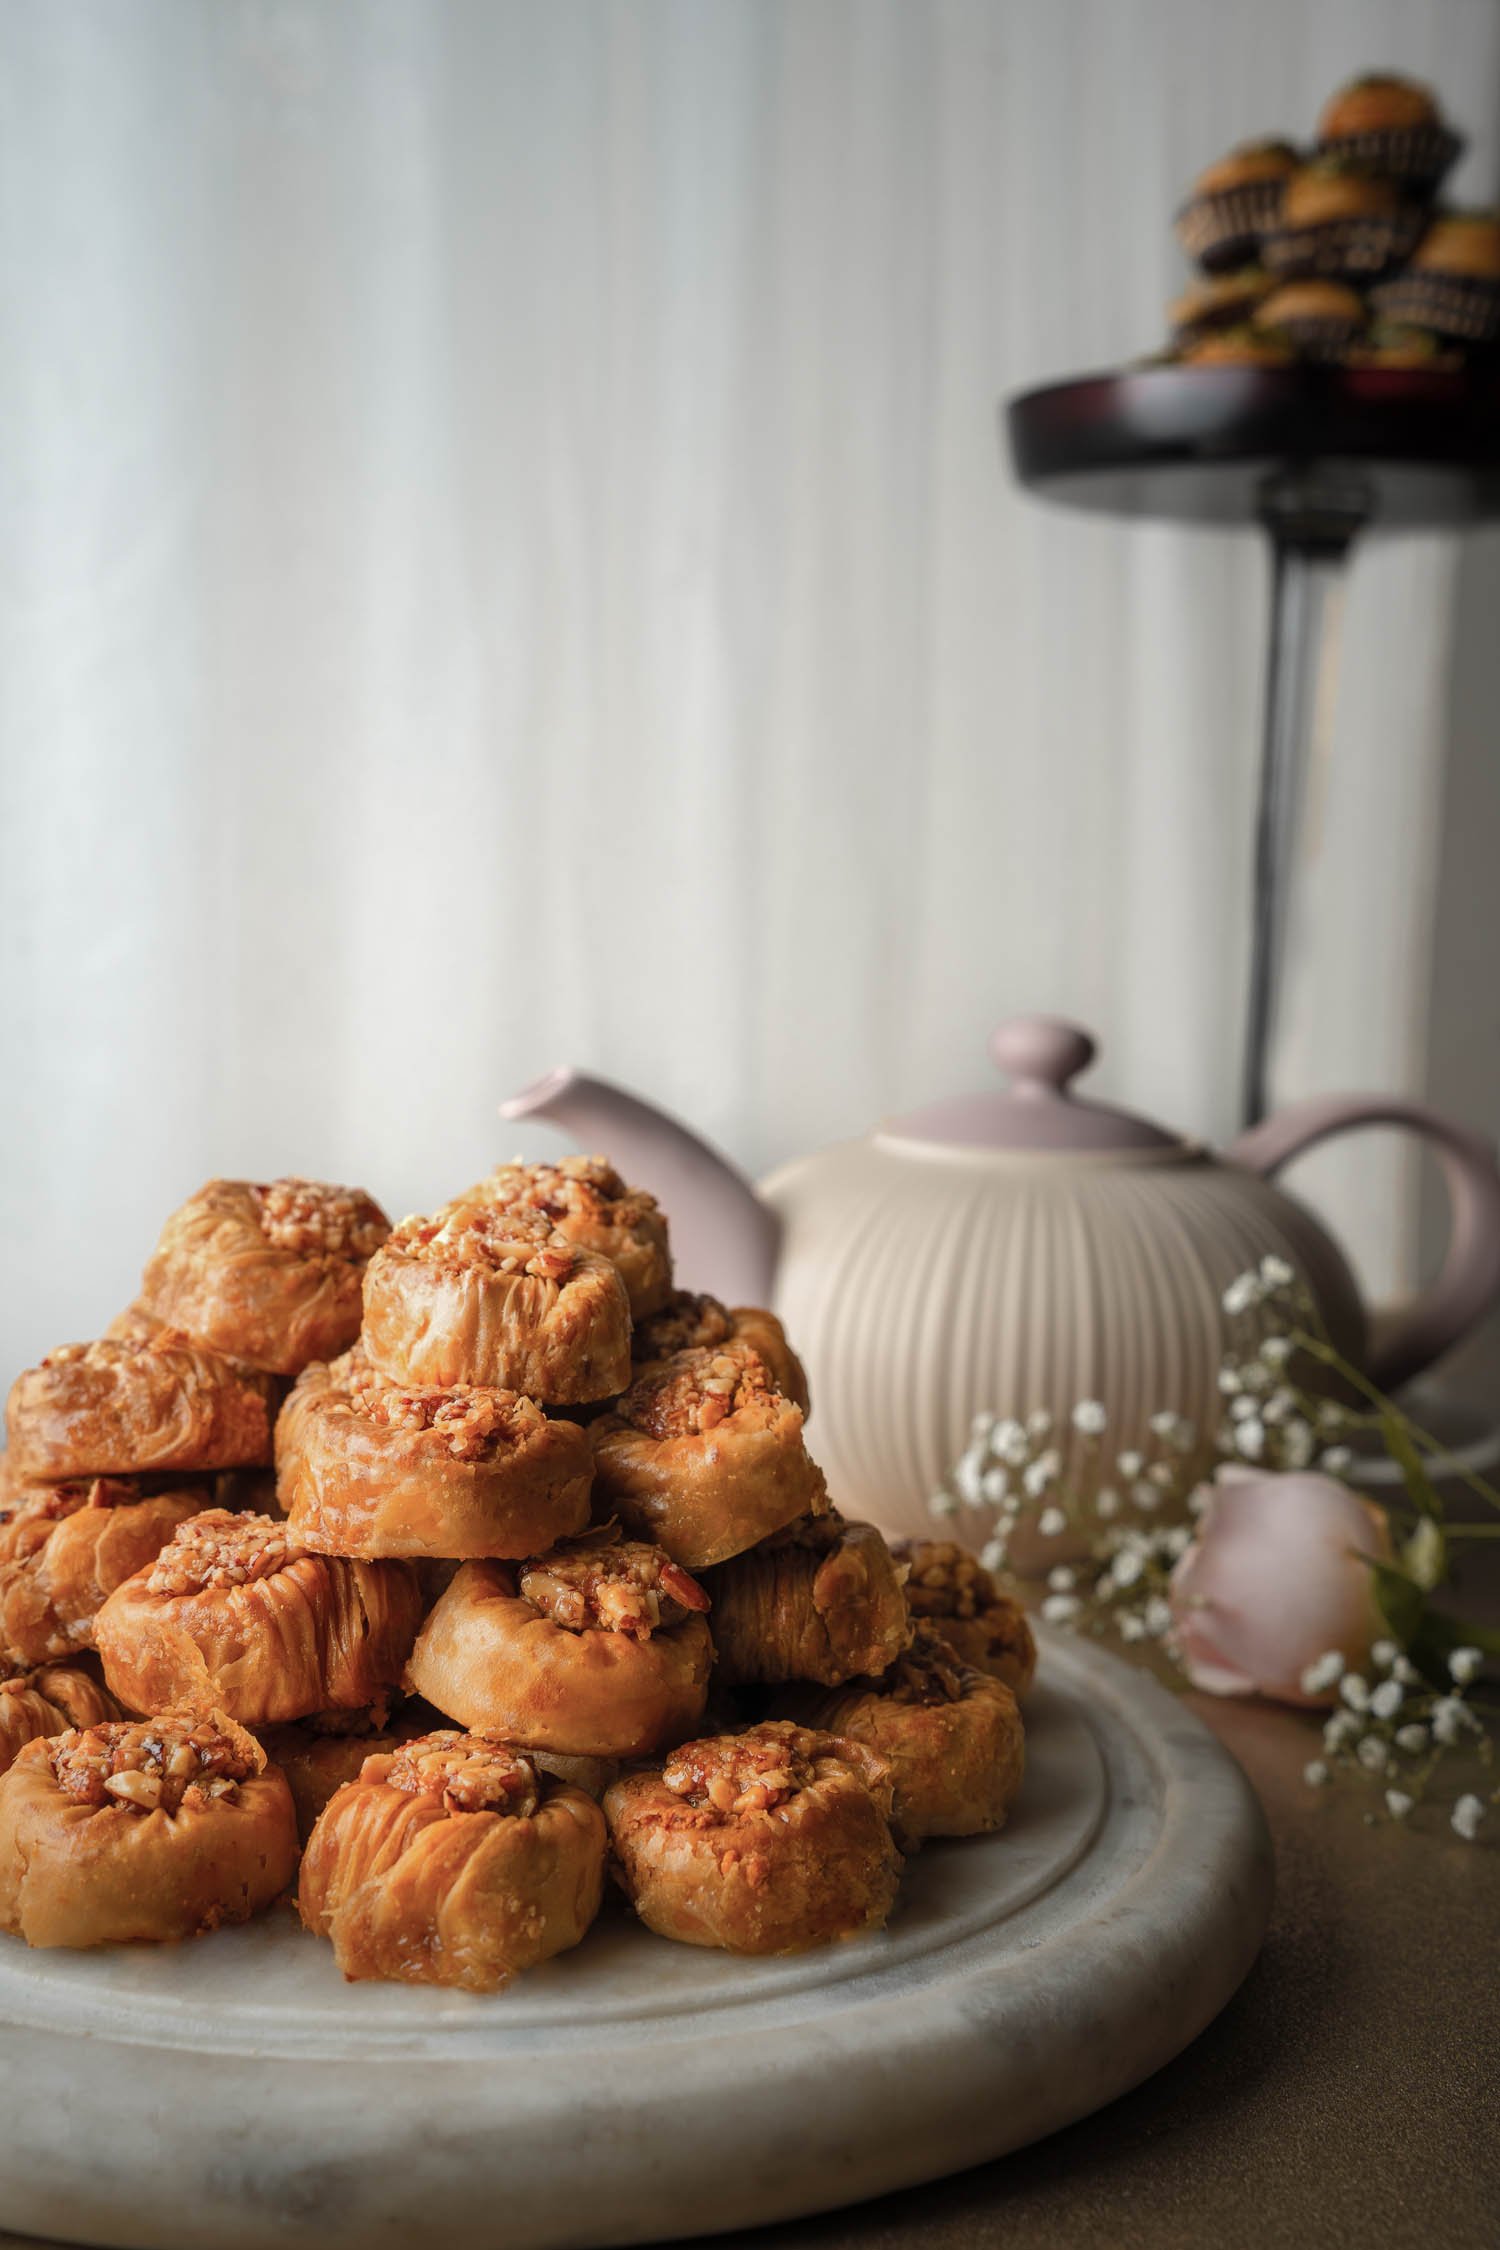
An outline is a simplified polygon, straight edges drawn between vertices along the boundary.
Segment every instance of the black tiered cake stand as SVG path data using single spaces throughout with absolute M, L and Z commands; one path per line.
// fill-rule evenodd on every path
M 1328 628 L 1340 606 L 1350 546 L 1359 532 L 1454 528 L 1500 518 L 1500 374 L 1312 367 L 1272 368 L 1163 365 L 1078 378 L 1025 392 L 1004 410 L 1018 480 L 1045 498 L 1097 512 L 1190 524 L 1259 526 L 1270 539 L 1273 577 L 1255 863 L 1253 947 L 1246 1025 L 1243 1106 L 1247 1124 L 1267 1107 L 1267 1061 L 1283 970 L 1288 890 L 1312 732 L 1330 713 L 1337 638 Z

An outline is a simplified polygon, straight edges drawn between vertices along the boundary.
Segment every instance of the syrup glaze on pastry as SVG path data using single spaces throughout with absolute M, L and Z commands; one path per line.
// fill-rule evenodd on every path
M 675 1290 L 656 1314 L 638 1326 L 631 1342 L 636 1363 L 651 1364 L 672 1358 L 689 1349 L 717 1349 L 730 1342 L 740 1342 L 759 1353 L 776 1388 L 797 1405 L 806 1417 L 810 1407 L 807 1380 L 802 1363 L 790 1346 L 779 1318 L 764 1307 L 737 1307 L 731 1310 L 710 1294 Z
M 666 1219 L 651 1194 L 628 1187 L 614 1167 L 601 1156 L 573 1156 L 554 1164 L 503 1164 L 462 1199 L 506 1210 L 539 1214 L 569 1242 L 607 1257 L 616 1267 L 626 1287 L 632 1318 L 640 1322 L 667 1302 L 673 1281 Z
M 728 1686 L 803 1680 L 832 1685 L 861 1674 L 882 1672 L 910 1642 L 911 1629 L 900 1569 L 882 1535 L 872 1525 L 848 1521 L 834 1509 L 803 1519 L 713 1570 L 707 1582 L 713 1603 L 718 1679 Z
M 25 1489 L 0 1509 L 0 1662 L 35 1667 L 92 1645 L 94 1615 L 111 1592 L 154 1559 L 178 1526 L 208 1504 L 204 1489 L 151 1490 L 149 1480 L 95 1478 Z
M 32 1740 L 60 1734 L 71 1728 L 87 1728 L 126 1716 L 117 1701 L 82 1663 L 48 1665 L 0 1680 L 0 1774 L 9 1769 L 19 1751 Z
M 446 1389 L 398 1384 L 380 1375 L 357 1346 L 331 1365 L 316 1363 L 303 1372 L 279 1418 L 276 1433 L 278 1494 L 295 1536 L 322 1552 L 362 1556 L 523 1557 L 583 1528 L 588 1522 L 593 1453 L 586 1432 L 569 1421 L 549 1419 L 535 1401 L 513 1392 L 465 1384 Z
M 685 1351 L 640 1373 L 611 1412 L 592 1424 L 597 1474 L 595 1512 L 615 1511 L 631 1532 L 657 1541 L 686 1569 L 702 1568 L 741 1552 L 803 1514 L 820 1512 L 827 1502 L 823 1478 L 804 1448 L 802 1411 L 777 1390 L 760 1355 L 741 1342 Z
M 621 1392 L 630 1380 L 630 1312 L 625 1286 L 611 1261 L 569 1241 L 540 1213 L 473 1202 L 450 1203 L 431 1217 L 405 1219 L 371 1262 L 365 1277 L 363 1346 L 371 1364 L 397 1383 L 444 1387 L 467 1383 L 517 1391 L 548 1405 L 583 1404 Z
M 379 1978 L 497 1992 L 512 1975 L 578 1943 L 596 1916 L 602 1896 L 607 1831 L 599 1808 L 583 1791 L 541 1777 L 532 1761 L 497 1736 L 440 1731 L 366 1760 L 359 1778 L 339 1790 L 316 1823 L 302 1865 L 297 1904 L 305 1927 L 332 1940 L 339 1968 L 348 1979 Z
M 912 1645 L 881 1678 L 855 1681 L 818 1696 L 805 1689 L 789 1691 L 785 1708 L 802 1722 L 863 1743 L 888 1761 L 894 1786 L 893 1821 L 898 1839 L 908 1851 L 928 1837 L 983 1834 L 1002 1827 L 1021 1784 L 1024 1768 L 1023 1728 L 1015 1696 L 1003 1682 L 964 1663 L 934 1623 L 919 1624 Z
M 1037 1655 L 1035 1640 L 1022 1605 L 1001 1590 L 993 1576 L 972 1554 L 954 1542 L 922 1539 L 899 1539 L 891 1541 L 892 1556 L 908 1567 L 904 1593 L 913 1619 L 934 1622 L 963 1662 L 1005 1683 L 1019 1699 L 1025 1697 L 1034 1677 Z
M 217 1712 L 165 1714 L 145 1721 L 109 1721 L 29 1743 L 0 1781 L 0 1925 L 35 1946 L 80 1948 L 127 1941 L 170 1941 L 245 1919 L 268 1904 L 290 1881 L 298 1861 L 295 1816 L 287 1785 L 248 1732 Z
M 222 1353 L 276 1374 L 293 1375 L 312 1360 L 331 1358 L 348 1347 L 359 1333 L 364 1265 L 390 1232 L 388 1218 L 363 1190 L 289 1177 L 265 1183 L 213 1179 L 168 1219 L 143 1276 L 141 1305 L 122 1318 L 131 1319 L 141 1310 L 176 1324 Z
M 418 1636 L 406 1676 L 417 1693 L 463 1724 L 496 1732 L 527 1748 L 600 1759 L 646 1756 L 679 1739 L 699 1722 L 705 1707 L 713 1649 L 705 1614 L 709 1601 L 696 1582 L 655 1545 L 620 1538 L 612 1527 L 553 1549 L 518 1570 L 488 1561 L 465 1564 L 436 1605 Z
M 151 1564 L 115 1590 L 96 1615 L 95 1633 L 108 1685 L 130 1706 L 141 1711 L 220 1708 L 243 1725 L 254 1726 L 373 1703 L 397 1683 L 423 1610 L 420 1584 L 412 1565 L 397 1561 L 372 1562 L 312 1554 L 298 1544 L 284 1522 L 208 1509 L 183 1525 Z
M 902 1862 L 890 1829 L 891 1785 L 886 1762 L 859 1743 L 785 1722 L 770 1722 L 734 1735 L 695 1740 L 674 1751 L 661 1768 L 622 1776 L 604 1795 L 617 1879 L 647 1927 L 679 1942 L 756 1955 L 793 1953 L 883 1925 L 894 1901 Z
M 17 1378 L 9 1396 L 7 1415 L 11 1475 L 29 1484 L 168 1470 L 203 1471 L 258 1464 L 271 1458 L 271 1420 L 265 1379 L 192 1341 L 183 1331 L 167 1328 L 142 1341 L 101 1341 L 63 1346 Z

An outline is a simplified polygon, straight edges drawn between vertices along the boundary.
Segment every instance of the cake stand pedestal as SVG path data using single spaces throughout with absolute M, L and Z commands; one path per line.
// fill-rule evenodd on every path
M 1260 786 L 1255 842 L 1251 969 L 1245 1021 L 1242 1108 L 1247 1125 L 1266 1112 L 1268 1059 L 1283 975 L 1289 889 L 1310 753 L 1331 724 L 1342 603 L 1349 550 L 1361 531 L 1432 530 L 1500 519 L 1500 378 L 1491 371 L 1159 366 L 1078 378 L 1022 393 L 1004 408 L 1011 455 L 1020 483 L 1046 498 L 1097 512 L 1190 524 L 1258 526 L 1269 540 L 1272 574 Z

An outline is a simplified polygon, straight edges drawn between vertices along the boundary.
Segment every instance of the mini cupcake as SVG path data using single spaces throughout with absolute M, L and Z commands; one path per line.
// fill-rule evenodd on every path
M 1340 356 L 1347 366 L 1425 372 L 1458 372 L 1465 364 L 1463 353 L 1426 329 L 1376 321 L 1363 335 L 1352 339 Z
M 1462 150 L 1462 138 L 1447 125 L 1431 92 L 1422 85 L 1391 74 L 1370 74 L 1350 82 L 1331 97 L 1320 116 L 1317 138 L 1318 154 L 1353 164 L 1361 170 L 1394 181 L 1410 196 L 1430 198 Z
M 1419 207 L 1404 203 L 1394 183 L 1327 161 L 1304 166 L 1287 183 L 1277 227 L 1264 239 L 1263 261 L 1279 276 L 1314 274 L 1336 278 L 1372 279 L 1410 256 L 1425 223 Z
M 1302 163 L 1297 151 L 1284 140 L 1268 139 L 1241 145 L 1201 174 L 1176 220 L 1177 236 L 1187 254 L 1207 272 L 1214 273 L 1237 267 L 1254 258 L 1264 236 L 1278 224 L 1284 186 Z
M 1373 292 L 1379 312 L 1390 322 L 1412 325 L 1470 343 L 1488 342 L 1500 334 L 1500 213 L 1491 211 L 1448 212 L 1432 220 L 1407 269 Z
M 1288 341 L 1247 325 L 1206 332 L 1184 348 L 1178 356 L 1181 365 L 1266 368 L 1287 367 L 1295 364 L 1296 352 Z
M 1257 330 L 1290 343 L 1301 355 L 1314 360 L 1337 360 L 1366 324 L 1366 306 L 1359 292 L 1339 281 L 1311 278 L 1288 282 L 1272 293 L 1260 306 L 1254 318 Z
M 1241 324 L 1253 318 L 1256 306 L 1276 287 L 1274 278 L 1257 265 L 1249 265 L 1227 273 L 1196 281 L 1168 307 L 1170 344 L 1177 351 L 1212 330 Z

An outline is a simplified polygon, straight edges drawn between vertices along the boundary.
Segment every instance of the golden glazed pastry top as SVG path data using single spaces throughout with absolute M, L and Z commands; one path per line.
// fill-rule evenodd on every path
M 397 1383 L 446 1387 L 467 1383 L 517 1391 L 550 1405 L 585 1404 L 618 1393 L 630 1379 L 630 1311 L 625 1285 L 612 1261 L 565 1238 L 540 1211 L 464 1200 L 402 1222 L 370 1263 L 365 1276 L 363 1349 L 373 1365 Z
M 1411 262 L 1411 268 L 1491 280 L 1500 279 L 1500 213 L 1482 211 L 1446 213 L 1436 218 L 1423 236 Z
M 1242 144 L 1208 167 L 1196 180 L 1193 191 L 1195 196 L 1208 196 L 1251 185 L 1285 179 L 1297 169 L 1301 160 L 1295 148 L 1283 140 L 1267 139 Z
M 11 1390 L 7 1411 L 11 1476 L 32 1483 L 161 1471 L 197 1471 L 256 1465 L 270 1459 L 271 1420 L 266 1379 L 198 1344 L 178 1329 L 164 1328 L 145 1340 L 107 1340 L 61 1347 L 18 1378 Z
M 364 1265 L 390 1232 L 385 1213 L 363 1190 L 286 1176 L 268 1183 L 212 1179 L 168 1220 L 143 1276 L 142 1303 L 147 1311 L 179 1325 L 224 1353 L 276 1374 L 295 1374 L 313 1359 L 332 1357 L 353 1343 L 360 1324 Z
M 1399 192 L 1392 182 L 1331 162 L 1302 166 L 1289 181 L 1284 194 L 1281 223 L 1289 231 L 1342 220 L 1394 216 L 1400 208 Z
M 582 1427 L 548 1416 L 532 1399 L 513 1391 L 465 1383 L 446 1388 L 398 1383 L 378 1373 L 358 1345 L 338 1360 L 306 1369 L 281 1412 L 276 1434 L 279 1497 L 299 1537 L 323 1552 L 460 1559 L 481 1556 L 523 1557 L 588 1523 L 593 1450 Z
M 1318 122 L 1318 140 L 1328 142 L 1379 131 L 1429 126 L 1440 122 L 1440 111 L 1432 92 L 1420 83 L 1391 74 L 1369 74 L 1350 81 L 1327 100 Z
M 633 1320 L 643 1320 L 663 1306 L 671 1292 L 672 1272 L 666 1219 L 652 1196 L 628 1185 L 605 1157 L 572 1155 L 555 1164 L 504 1164 L 470 1190 L 464 1200 L 539 1215 L 569 1241 L 611 1259 L 626 1285 Z

